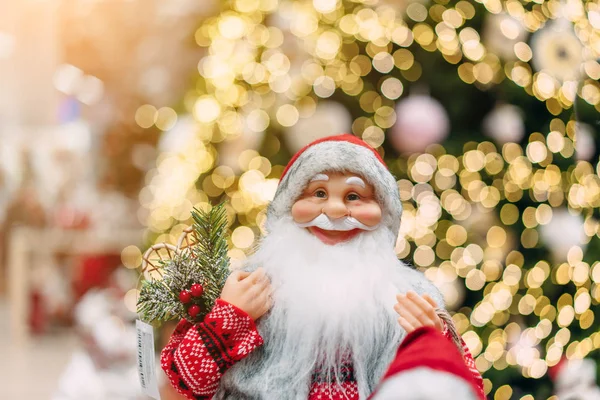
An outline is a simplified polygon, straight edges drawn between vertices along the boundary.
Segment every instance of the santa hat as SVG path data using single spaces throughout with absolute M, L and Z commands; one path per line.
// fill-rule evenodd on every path
M 389 367 L 377 389 L 370 399 L 375 400 L 448 400 L 452 399 L 471 400 L 478 400 L 485 399 L 479 391 L 471 373 L 466 366 L 462 357 L 455 345 L 434 328 L 430 327 L 423 327 L 410 333 L 401 344 L 394 360 Z
M 558 377 L 568 364 L 567 357 L 563 356 L 556 365 L 553 366 L 548 369 L 548 375 L 550 379 L 554 382 L 556 382 L 558 378 Z
M 548 374 L 554 385 L 556 393 L 561 398 L 595 400 L 600 399 L 600 390 L 596 384 L 597 369 L 596 362 L 591 359 L 572 359 L 570 360 L 563 356 L 560 361 L 556 365 L 549 369 Z
M 267 216 L 267 230 L 270 223 L 289 215 L 293 204 L 302 193 L 311 178 L 325 171 L 331 171 L 355 173 L 361 176 L 374 186 L 376 198 L 382 207 L 382 223 L 389 229 L 395 241 L 399 230 L 402 207 L 396 180 L 389 171 L 379 153 L 365 142 L 354 135 L 348 134 L 324 137 L 309 144 L 297 152 L 290 161 L 283 172 L 279 185 L 273 200 L 269 206 Z

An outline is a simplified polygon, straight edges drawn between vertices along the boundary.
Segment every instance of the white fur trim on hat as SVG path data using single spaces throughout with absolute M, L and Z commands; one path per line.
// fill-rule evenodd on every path
M 327 171 L 351 172 L 361 176 L 374 186 L 376 199 L 382 207 L 382 224 L 388 228 L 395 242 L 398 235 L 402 210 L 402 206 L 396 181 L 385 165 L 380 162 L 370 149 L 353 143 L 342 141 L 326 141 L 314 145 L 306 149 L 291 166 L 280 183 L 273 199 L 268 208 L 266 225 L 267 231 L 272 223 L 289 214 L 294 203 L 302 193 L 310 179 L 317 174 Z
M 381 386 L 371 400 L 476 400 L 477 398 L 469 384 L 462 379 L 450 373 L 435 370 L 425 367 L 421 367 L 409 371 L 400 373 L 395 376 L 388 378 Z

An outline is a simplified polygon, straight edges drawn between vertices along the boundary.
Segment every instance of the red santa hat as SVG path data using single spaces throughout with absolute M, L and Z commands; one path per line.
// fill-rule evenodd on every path
M 573 399 L 600 400 L 600 389 L 596 383 L 597 369 L 595 360 L 589 359 L 568 359 L 563 356 L 559 362 L 548 370 L 549 376 L 554 383 L 555 393 L 560 399 Z
M 320 173 L 327 171 L 347 172 L 354 173 L 361 176 L 374 186 L 376 198 L 382 207 L 383 225 L 389 229 L 395 240 L 398 234 L 402 209 L 397 183 L 378 152 L 361 139 L 351 134 L 343 134 L 319 139 L 307 145 L 296 153 L 285 168 L 273 200 L 269 206 L 267 216 L 267 230 L 272 222 L 290 214 L 292 205 L 301 194 L 311 178 Z
M 434 328 L 430 327 L 423 327 L 412 332 L 404 340 L 399 347 L 396 357 L 389 367 L 377 389 L 370 399 L 375 400 L 456 400 L 486 400 L 479 391 L 471 373 L 466 366 L 462 357 L 455 345 Z
M 567 357 L 563 356 L 556 365 L 553 366 L 548 369 L 548 375 L 553 382 L 556 382 L 558 377 L 568 364 Z

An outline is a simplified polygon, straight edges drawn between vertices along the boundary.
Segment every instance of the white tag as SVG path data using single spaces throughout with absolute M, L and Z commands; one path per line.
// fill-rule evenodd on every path
M 137 361 L 138 373 L 140 380 L 142 391 L 149 396 L 157 400 L 160 400 L 160 395 L 158 389 L 158 384 L 156 376 L 155 355 L 154 342 L 153 327 L 139 320 L 136 320 L 137 342 Z

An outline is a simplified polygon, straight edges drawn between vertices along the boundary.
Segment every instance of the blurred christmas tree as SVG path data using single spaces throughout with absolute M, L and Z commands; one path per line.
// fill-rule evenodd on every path
M 600 187 L 597 142 L 600 101 L 600 4 L 591 1 L 497 0 L 464 1 L 320 0 L 306 1 L 240 0 L 223 2 L 221 10 L 197 29 L 194 40 L 206 51 L 198 66 L 199 75 L 182 103 L 178 124 L 163 136 L 158 164 L 147 177 L 148 186 L 139 195 L 155 240 L 174 242 L 186 225 L 191 209 L 227 199 L 232 232 L 229 255 L 233 263 L 241 262 L 259 235 L 266 209 L 285 164 L 296 150 L 317 137 L 342 132 L 353 132 L 380 150 L 398 180 L 405 209 L 396 253 L 422 269 L 442 290 L 459 328 L 473 352 L 491 398 L 543 399 L 553 394 L 546 370 L 566 358 L 598 357 L 597 306 L 600 301 L 599 225 Z

